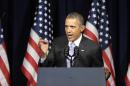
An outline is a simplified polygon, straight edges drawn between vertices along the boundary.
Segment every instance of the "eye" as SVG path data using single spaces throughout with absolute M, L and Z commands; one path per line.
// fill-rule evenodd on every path
M 73 29 L 77 28 L 77 27 L 73 25 L 67 26 L 69 25 L 65 25 L 65 29 L 69 29 L 67 28 Z
M 75 29 L 77 27 L 75 26 L 70 26 L 70 28 Z
M 69 28 L 67 27 L 69 26 L 65 25 L 65 29 Z

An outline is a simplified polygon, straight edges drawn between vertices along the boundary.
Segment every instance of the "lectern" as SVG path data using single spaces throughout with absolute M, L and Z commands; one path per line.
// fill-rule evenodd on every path
M 105 86 L 105 76 L 104 69 L 102 68 L 97 67 L 99 68 L 39 68 L 38 75 L 37 86 Z

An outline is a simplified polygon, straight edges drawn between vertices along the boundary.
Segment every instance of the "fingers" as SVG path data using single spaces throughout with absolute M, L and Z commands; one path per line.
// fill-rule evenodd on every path
M 40 38 L 38 45 L 41 50 L 44 45 L 45 48 L 49 45 L 47 40 L 42 40 L 44 39 Z M 44 49 L 43 48 L 43 50 L 44 50 Z
M 44 54 L 47 53 L 49 44 L 47 40 L 44 40 L 40 38 L 38 45 L 41 50 Z
M 111 75 L 110 71 L 106 68 L 104 68 L 105 70 L 105 77 L 107 81 L 110 76 Z
M 40 38 L 39 43 L 42 44 L 40 43 L 47 44 L 48 44 L 48 40 L 46 39 L 42 40 L 44 39 Z

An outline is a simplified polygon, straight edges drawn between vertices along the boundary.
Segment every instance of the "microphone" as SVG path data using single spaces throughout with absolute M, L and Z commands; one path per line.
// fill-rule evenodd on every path
M 74 54 L 72 55 L 69 54 L 69 46 L 68 46 L 64 49 L 64 53 L 65 57 L 69 58 L 67 57 L 69 56 L 70 57 L 74 57 L 75 55 L 75 57 L 79 55 L 79 49 L 76 45 L 74 49 Z
M 67 46 L 66 48 L 65 46 L 64 53 L 65 57 L 68 58 L 69 54 L 69 46 Z
M 79 49 L 76 45 L 74 49 L 74 54 L 72 55 L 69 54 L 69 49 L 70 51 L 69 46 L 67 46 L 64 51 L 64 54 L 67 59 L 70 60 L 71 68 L 73 65 L 73 59 L 74 61 L 73 57 L 76 58 L 79 54 Z
M 79 54 L 79 47 L 77 46 L 75 46 L 74 51 L 74 55 L 73 56 L 77 57 Z

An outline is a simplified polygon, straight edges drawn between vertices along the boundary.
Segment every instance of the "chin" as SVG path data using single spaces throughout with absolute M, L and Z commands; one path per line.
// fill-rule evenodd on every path
M 70 42 L 73 42 L 74 40 L 69 39 Z
M 72 42 L 76 39 L 73 38 L 68 38 L 68 41 Z

